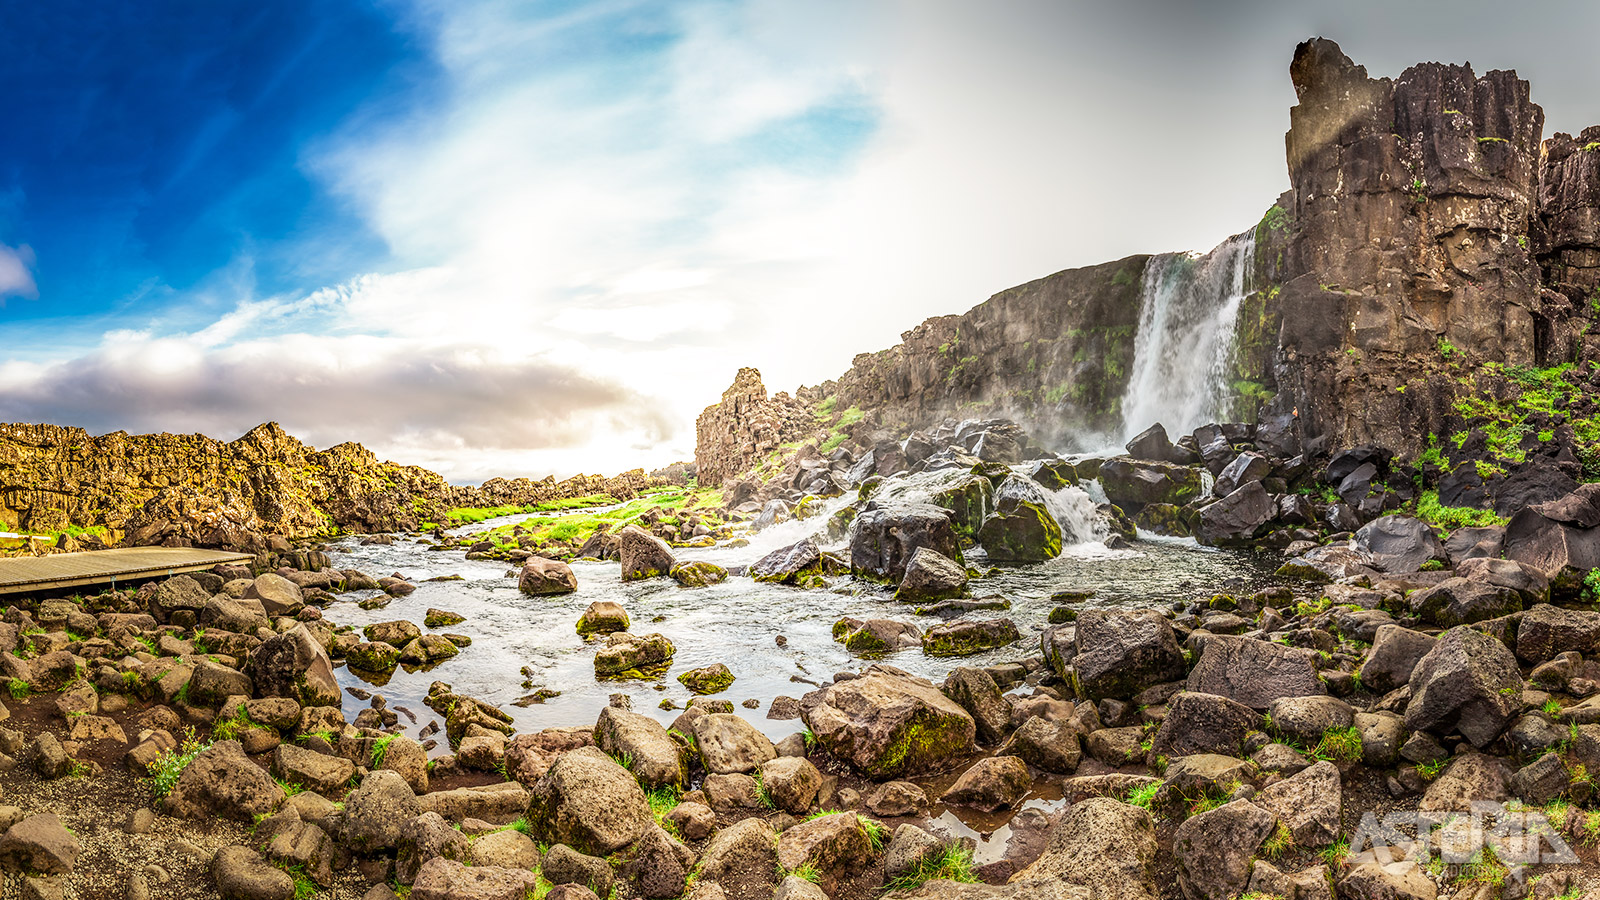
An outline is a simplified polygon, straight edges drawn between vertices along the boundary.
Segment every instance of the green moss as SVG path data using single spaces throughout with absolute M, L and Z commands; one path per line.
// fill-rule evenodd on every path
M 1416 503 L 1415 513 L 1419 519 L 1448 528 L 1502 526 L 1510 520 L 1499 516 L 1492 510 L 1458 507 L 1445 507 L 1440 504 L 1437 490 L 1428 490 L 1421 493 Z

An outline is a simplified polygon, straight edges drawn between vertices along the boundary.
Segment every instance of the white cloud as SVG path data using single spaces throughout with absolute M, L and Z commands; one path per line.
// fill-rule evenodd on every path
M 31 271 L 35 261 L 33 250 L 27 245 L 13 248 L 0 243 L 0 303 L 8 296 L 17 296 L 29 299 L 38 299 L 38 290 Z

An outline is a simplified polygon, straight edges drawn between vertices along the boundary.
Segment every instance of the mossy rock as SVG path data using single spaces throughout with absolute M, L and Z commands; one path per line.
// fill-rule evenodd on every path
M 731 686 L 736 679 L 726 665 L 719 663 L 685 672 L 678 676 L 678 681 L 695 694 L 706 695 L 719 693 Z
M 1010 511 L 997 511 L 985 520 L 976 538 L 993 562 L 1038 563 L 1059 557 L 1062 547 L 1062 532 L 1055 520 L 1042 505 L 1029 501 L 1018 501 Z
M 1168 503 L 1150 503 L 1139 509 L 1133 520 L 1137 527 L 1159 534 L 1180 537 L 1188 537 L 1192 535 L 1192 529 L 1184 514 L 1184 508 Z
M 1092 589 L 1071 589 L 1054 592 L 1049 599 L 1054 604 L 1075 604 L 1082 603 L 1096 596 L 1097 592 Z
M 961 621 L 943 624 L 929 629 L 923 639 L 923 650 L 926 655 L 938 657 L 968 656 L 1011 644 L 1020 639 L 1020 635 L 1015 625 L 1011 620 L 1005 618 L 979 622 Z
M 1063 606 L 1058 606 L 1051 609 L 1048 615 L 1047 620 L 1048 624 L 1065 624 L 1076 620 L 1078 614 L 1076 610 L 1071 607 Z
M 594 663 L 597 678 L 652 678 L 663 674 L 670 665 L 675 649 L 670 640 L 658 633 L 641 636 L 625 633 L 610 635 L 608 643 L 597 652 Z
M 721 583 L 726 580 L 728 574 L 726 569 L 716 564 L 704 561 L 695 561 L 675 565 L 668 574 L 683 587 L 688 588 L 705 587 Z
M 390 672 L 397 666 L 400 656 L 400 649 L 383 642 L 363 642 L 349 649 L 346 654 L 346 663 L 352 669 L 370 672 Z
M 970 538 L 975 538 L 985 519 L 994 506 L 994 485 L 989 479 L 977 476 L 970 476 L 932 495 L 931 503 L 952 512 L 951 523 L 957 533 Z
M 465 617 L 453 612 L 430 608 L 425 615 L 425 626 L 431 628 L 439 628 L 459 624 L 465 621 Z

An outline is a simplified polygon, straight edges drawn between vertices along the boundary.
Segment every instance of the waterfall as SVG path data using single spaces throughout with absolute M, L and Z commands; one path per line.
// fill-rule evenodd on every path
M 1110 534 L 1109 524 L 1096 508 L 1096 503 L 1084 488 L 1076 486 L 1067 486 L 1055 491 L 1041 491 L 1047 508 L 1063 531 L 1063 546 L 1094 542 L 1102 543 Z
M 1231 364 L 1240 302 L 1249 291 L 1255 244 L 1253 231 L 1232 237 L 1207 254 L 1160 254 L 1147 263 L 1141 287 L 1141 304 L 1133 367 L 1122 404 L 1125 441 L 1159 421 L 1173 440 L 1201 425 L 1225 419 L 1226 377 Z

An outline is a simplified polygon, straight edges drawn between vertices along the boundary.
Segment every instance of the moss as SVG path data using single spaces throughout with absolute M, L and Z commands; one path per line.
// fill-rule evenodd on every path
M 881 780 L 928 769 L 949 756 L 964 751 L 968 742 L 961 739 L 970 727 L 970 720 L 964 717 L 944 716 L 930 709 L 923 708 L 913 715 L 892 734 L 883 752 L 864 769 L 866 773 L 876 779 Z

